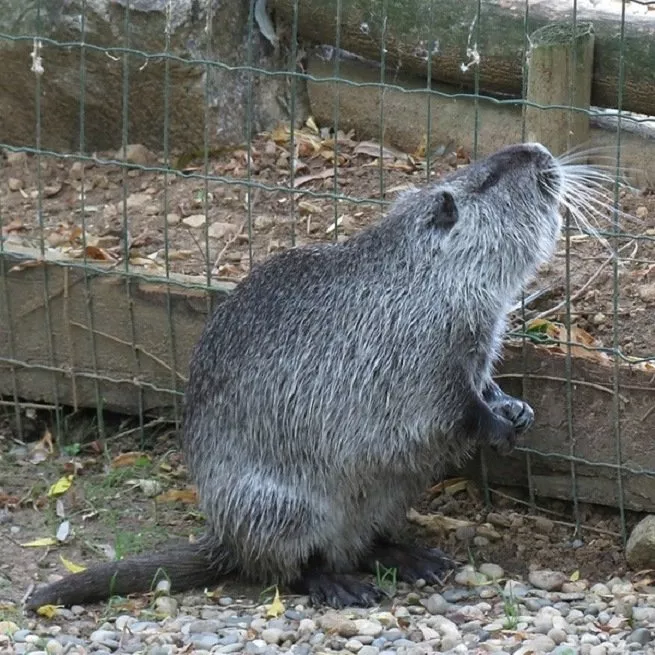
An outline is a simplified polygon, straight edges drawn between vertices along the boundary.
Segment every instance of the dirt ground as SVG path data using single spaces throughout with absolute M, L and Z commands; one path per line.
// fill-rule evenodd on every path
M 0 613 L 13 611 L 32 583 L 54 579 L 75 567 L 152 549 L 173 537 L 185 538 L 202 533 L 203 519 L 197 510 L 195 493 L 187 478 L 174 430 L 170 425 L 147 431 L 143 440 L 133 419 L 107 417 L 107 439 L 104 443 L 84 438 L 93 433 L 93 412 L 84 412 L 71 417 L 66 441 L 50 449 L 49 419 L 45 414 L 31 422 L 31 435 L 45 435 L 34 441 L 20 442 L 13 437 L 12 420 L 7 414 L 0 425 L 0 536 L 2 555 L 0 571 Z M 529 507 L 522 489 L 495 489 L 492 493 L 493 506 L 484 505 L 482 490 L 469 481 L 453 479 L 444 486 L 428 490 L 416 509 L 420 518 L 403 530 L 407 536 L 442 548 L 463 562 L 500 564 L 509 575 L 526 576 L 530 568 L 550 568 L 594 582 L 625 574 L 618 513 L 610 508 L 583 507 L 581 532 L 575 532 L 570 505 L 560 501 L 539 501 L 537 509 Z M 111 604 L 114 611 L 148 607 L 149 597 L 142 595 Z M 222 591 L 233 596 L 263 592 L 228 582 Z M 629 529 L 638 517 L 628 514 Z M 69 487 L 66 477 L 75 471 L 75 475 Z M 98 612 L 109 609 L 98 603 Z
M 122 153 L 97 153 L 96 161 L 79 161 L 6 153 L 0 164 L 0 225 L 5 249 L 14 245 L 52 248 L 70 258 L 108 261 L 123 266 L 126 256 L 133 270 L 165 275 L 167 271 L 236 281 L 246 274 L 252 262 L 291 245 L 346 237 L 381 216 L 380 197 L 390 201 L 405 185 L 418 184 L 469 162 L 467 153 L 460 151 L 438 155 L 427 163 L 423 152 L 404 154 L 372 143 L 357 141 L 355 135 L 339 135 L 337 155 L 331 137 L 308 126 L 295 135 L 295 194 L 278 187 L 290 184 L 291 148 L 285 129 L 255 138 L 251 149 L 210 153 L 209 157 L 171 159 L 177 171 L 164 173 L 164 160 L 140 146 L 128 147 L 129 170 L 108 162 Z M 111 417 L 112 435 L 103 444 L 93 438 L 92 413 L 72 417 L 65 443 L 51 443 L 52 416 L 24 417 L 29 426 L 25 442 L 17 438 L 12 410 L 0 405 L 0 604 L 17 602 L 30 583 L 71 566 L 146 549 L 174 534 L 184 537 L 202 530 L 202 522 L 187 483 L 173 428 L 164 424 L 140 437 L 132 419 Z M 520 490 L 498 490 L 491 510 L 484 505 L 480 490 L 461 482 L 446 492 L 428 494 L 418 510 L 471 522 L 457 527 L 442 521 L 440 535 L 428 532 L 426 537 L 465 559 L 497 562 L 510 573 L 525 574 L 529 565 L 553 568 L 596 581 L 624 572 L 618 513 L 606 508 L 584 508 L 584 529 L 578 534 L 572 529 L 570 508 L 564 502 L 543 502 L 540 512 L 523 504 Z M 651 319 L 655 294 L 655 196 L 645 189 L 637 194 L 622 193 L 621 208 L 640 220 L 624 222 L 616 279 L 607 249 L 592 237 L 575 233 L 570 242 L 570 279 L 565 278 L 565 242 L 529 290 L 545 291 L 528 309 L 527 317 L 563 321 L 565 308 L 559 306 L 567 291 L 572 295 L 571 315 L 582 343 L 611 347 L 613 338 L 613 297 L 618 289 L 617 342 L 624 355 L 642 359 L 655 354 L 655 328 Z M 52 485 L 74 473 L 73 483 L 47 493 Z M 637 517 L 628 516 L 629 528 Z M 345 197 L 335 202 L 335 192 Z

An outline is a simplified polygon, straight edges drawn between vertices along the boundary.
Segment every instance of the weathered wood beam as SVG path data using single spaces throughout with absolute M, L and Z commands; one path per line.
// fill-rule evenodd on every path
M 293 24 L 294 7 L 297 7 L 298 35 L 304 45 L 323 44 L 336 46 L 376 62 L 384 61 L 387 70 L 418 75 L 426 80 L 429 68 L 432 81 L 450 84 L 461 91 L 474 90 L 478 73 L 480 92 L 522 97 L 524 74 L 524 56 L 528 46 L 528 35 L 548 23 L 573 20 L 572 3 L 561 0 L 530 0 L 527 15 L 525 2 L 508 3 L 501 0 L 483 0 L 478 21 L 476 0 L 303 0 L 269 0 L 277 21 L 285 24 L 288 31 Z M 620 15 L 579 9 L 576 20 L 592 21 L 595 32 L 594 66 L 591 104 L 599 107 L 616 108 L 622 90 L 621 109 L 655 116 L 655 17 L 627 15 L 623 31 L 623 48 L 621 44 L 622 27 Z M 623 64 L 623 84 L 621 89 L 621 66 Z M 337 7 L 340 11 L 337 25 Z

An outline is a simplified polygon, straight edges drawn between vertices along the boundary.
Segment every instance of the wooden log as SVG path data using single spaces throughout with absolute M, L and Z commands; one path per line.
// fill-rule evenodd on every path
M 308 84 L 308 93 L 313 117 L 320 126 L 332 125 L 337 104 L 340 129 L 347 131 L 353 129 L 359 138 L 378 140 L 410 153 L 427 143 L 430 152 L 448 151 L 461 147 L 476 157 L 485 156 L 508 144 L 519 142 L 523 139 L 522 107 L 512 104 L 500 104 L 488 98 L 477 99 L 473 96 L 452 97 L 453 88 L 435 84 L 433 88 L 443 93 L 439 94 L 428 91 L 420 80 L 388 71 L 383 81 L 393 86 L 386 86 L 383 97 L 373 82 L 380 80 L 380 72 L 364 62 L 353 60 L 341 62 L 338 82 L 334 82 L 332 65 L 311 52 L 308 58 L 308 70 L 313 79 Z M 655 140 L 652 130 L 626 131 L 630 123 L 624 120 L 621 138 L 621 166 L 625 168 L 625 177 L 633 186 L 642 189 L 655 185 Z M 602 158 L 589 157 L 589 161 L 609 166 L 616 165 L 616 124 L 605 118 L 601 128 L 596 120 L 592 121 L 589 146 L 602 150 Z
M 79 263 L 55 259 L 41 261 L 38 251 L 15 248 L 0 255 L 0 396 L 28 399 L 33 402 L 80 407 L 98 407 L 128 414 L 168 412 L 181 397 L 191 350 L 203 327 L 209 310 L 233 286 L 221 283 L 207 292 L 202 283 L 204 279 L 177 275 L 166 278 L 141 279 L 119 275 L 114 267 L 98 264 L 86 269 Z
M 530 36 L 526 98 L 530 104 L 524 107 L 526 140 L 532 142 L 536 141 L 548 147 L 553 154 L 560 155 L 574 147 L 589 142 L 590 124 L 588 111 L 590 104 L 594 46 L 594 31 L 591 23 L 581 22 L 574 25 L 567 23 L 555 23 L 544 26 Z M 559 109 L 555 106 L 568 106 L 573 109 Z
M 168 415 L 182 396 L 191 350 L 204 326 L 210 306 L 226 297 L 232 287 L 218 284 L 207 292 L 199 279 L 173 275 L 170 279 L 140 280 L 121 276 L 104 265 L 85 270 L 79 263 L 53 260 L 25 262 L 29 252 L 0 252 L 0 397 L 76 407 L 97 407 L 99 397 L 104 408 L 130 414 Z M 520 443 L 528 449 L 537 495 L 570 499 L 575 492 L 582 500 L 614 506 L 618 505 L 616 447 L 612 409 L 612 367 L 576 357 L 572 362 L 573 433 L 576 439 L 574 454 L 578 459 L 576 490 L 571 489 L 566 403 L 566 358 L 529 345 L 525 349 L 508 347 L 497 379 L 508 392 L 523 396 L 535 408 L 536 422 Z M 623 464 L 638 470 L 655 470 L 655 449 L 653 442 L 655 383 L 649 374 L 623 367 L 619 370 L 620 410 Z M 526 486 L 528 482 L 525 451 L 507 458 L 486 453 L 491 484 Z M 655 512 L 653 480 L 649 475 L 623 472 L 626 508 Z M 466 474 L 479 476 L 480 465 L 473 461 Z
M 485 451 L 487 479 L 491 485 L 528 487 L 528 460 L 535 495 L 570 500 L 577 496 L 579 501 L 615 507 L 620 505 L 619 475 L 622 483 L 625 507 L 633 510 L 651 512 L 655 511 L 655 448 L 652 437 L 655 421 L 655 381 L 651 373 L 621 365 L 618 370 L 619 406 L 618 413 L 620 432 L 615 431 L 613 411 L 614 365 L 602 364 L 591 358 L 573 357 L 571 363 L 572 422 L 573 448 L 569 440 L 567 421 L 567 378 L 564 354 L 555 354 L 527 343 L 524 352 L 521 346 L 506 346 L 497 381 L 509 393 L 524 397 L 535 409 L 535 425 L 519 440 L 521 449 L 504 458 L 489 450 Z M 481 479 L 479 460 L 473 460 L 460 473 Z M 571 459 L 576 469 L 576 483 L 574 487 L 571 471 Z M 620 441 L 621 460 L 616 459 Z
M 477 21 L 478 0 L 348 0 L 270 0 L 277 20 L 289 26 L 293 25 L 294 5 L 298 5 L 298 35 L 306 45 L 319 44 L 335 45 L 378 63 L 384 50 L 385 68 L 398 73 L 419 75 L 425 80 L 430 69 L 432 81 L 452 84 L 460 91 L 473 90 L 478 73 L 480 92 L 521 97 L 527 34 L 551 22 L 572 21 L 571 3 L 560 0 L 531 0 L 526 21 L 525 2 L 509 3 L 499 0 L 486 0 L 481 3 L 480 15 Z M 591 104 L 600 107 L 616 108 L 618 103 L 621 60 L 624 67 L 623 110 L 655 116 L 655 21 L 649 16 L 628 15 L 625 22 L 623 51 L 621 47 L 621 16 L 578 7 L 577 19 L 593 21 L 596 40 Z M 341 6 L 340 21 L 337 28 L 337 2 Z

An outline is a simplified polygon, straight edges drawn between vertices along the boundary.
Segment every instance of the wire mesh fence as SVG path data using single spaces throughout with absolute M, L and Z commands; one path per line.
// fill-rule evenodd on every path
M 510 17 L 494 2 L 422 3 L 420 13 L 410 11 L 417 2 L 381 0 L 364 9 L 357 3 L 273 2 L 232 3 L 232 8 L 181 2 L 73 2 L 57 8 L 44 0 L 22 3 L 5 0 L 0 49 L 24 68 L 14 75 L 0 74 L 0 96 L 32 99 L 21 113 L 6 113 L 0 219 L 2 405 L 13 414 L 20 436 L 26 408 L 51 413 L 58 436 L 65 436 L 69 408 L 94 408 L 98 436 L 104 439 L 106 411 L 133 412 L 142 432 L 164 420 L 178 423 L 189 352 L 211 307 L 246 275 L 253 263 L 285 247 L 346 238 L 379 218 L 399 189 L 428 182 L 504 144 L 529 138 L 525 95 L 533 33 L 544 17 L 527 2 Z M 648 40 L 655 28 L 648 13 L 628 15 L 625 4 L 608 2 L 615 11 L 601 21 L 594 58 L 613 65 L 595 68 L 590 98 L 605 104 L 577 109 L 592 117 L 592 136 L 617 174 L 613 203 L 592 232 L 569 221 L 560 251 L 515 310 L 510 337 L 514 353 L 498 378 L 519 385 L 544 418 L 519 452 L 532 504 L 541 492 L 572 500 L 577 523 L 579 498 L 640 510 L 655 506 L 654 465 L 647 443 L 655 415 L 651 410 L 655 334 L 648 317 L 655 294 L 652 280 L 655 203 L 645 193 L 653 160 L 648 106 L 635 79 L 653 85 L 655 50 Z M 642 193 L 627 193 L 618 182 L 627 153 L 645 165 L 633 177 Z M 482 460 L 488 485 L 510 473 L 496 462 Z M 575 1 L 558 8 L 574 28 L 581 21 Z M 444 34 L 445 20 L 458 24 L 467 16 L 452 45 Z M 493 69 L 511 63 L 506 93 Z M 543 112 L 572 107 L 568 102 L 536 108 Z M 520 34 L 505 32 L 504 20 L 521 26 Z M 640 220 L 625 224 L 616 208 Z M 619 28 L 620 38 L 599 37 Z

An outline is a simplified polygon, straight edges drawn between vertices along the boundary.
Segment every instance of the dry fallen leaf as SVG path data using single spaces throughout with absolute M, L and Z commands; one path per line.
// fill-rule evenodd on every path
M 289 142 L 290 136 L 290 132 L 289 128 L 283 125 L 280 125 L 271 132 L 271 139 L 278 145 L 283 145 Z
M 112 461 L 112 467 L 115 468 L 126 467 L 151 461 L 150 456 L 145 453 L 137 451 L 131 451 L 117 455 Z
M 0 493 L 0 508 L 13 508 L 17 507 L 20 500 L 18 496 L 14 496 L 4 493 Z
M 472 522 L 465 520 L 456 519 L 439 514 L 424 515 L 419 513 L 414 509 L 410 509 L 407 515 L 408 520 L 412 522 L 432 530 L 438 533 L 442 533 L 445 531 L 453 531 L 463 527 L 470 527 L 476 525 Z
M 378 143 L 373 141 L 363 141 L 355 146 L 353 153 L 357 155 L 360 154 L 376 158 L 391 159 L 396 159 L 401 153 L 397 152 L 390 148 L 385 147 Z
M 142 267 L 149 268 L 160 268 L 159 264 L 146 257 L 138 257 L 130 257 L 129 262 L 132 266 Z
M 271 604 L 267 605 L 266 612 L 267 617 L 276 618 L 284 613 L 286 609 L 280 598 L 279 591 L 276 586 L 275 596 Z
M 20 272 L 27 269 L 41 266 L 44 262 L 44 260 L 40 258 L 36 258 L 38 259 L 28 260 L 16 265 L 10 268 L 8 272 L 10 273 L 15 272 Z
M 60 478 L 57 482 L 51 485 L 47 494 L 50 497 L 60 495 L 64 493 L 69 489 L 72 484 L 73 478 L 74 476 L 71 474 Z
M 571 344 L 570 348 L 571 356 L 596 362 L 602 364 L 608 364 L 611 360 L 607 353 L 600 350 L 602 344 L 589 333 L 576 325 L 571 326 L 570 331 L 562 324 L 544 319 L 535 319 L 527 323 L 528 334 L 543 335 L 555 343 L 547 343 L 539 344 L 540 346 L 563 354 L 567 353 L 567 343 Z
M 30 450 L 30 463 L 37 464 L 46 460 L 54 451 L 52 436 L 51 432 L 46 428 L 45 432 L 42 438 L 33 445 Z
M 57 540 L 51 537 L 45 537 L 47 538 L 42 538 L 34 540 L 30 542 L 20 544 L 24 547 L 44 547 L 53 546 L 57 545 Z
M 154 497 L 160 494 L 162 486 L 159 481 L 152 479 L 133 479 L 126 481 L 126 484 L 136 487 L 139 487 L 146 497 Z
M 8 223 L 7 223 L 2 226 L 2 234 L 9 234 L 14 232 L 18 232 L 26 229 L 24 223 L 19 219 L 14 219 Z
M 317 205 L 304 200 L 299 201 L 297 206 L 301 214 L 312 214 L 321 213 L 321 208 Z
M 448 493 L 453 495 L 468 488 L 469 480 L 465 478 L 459 477 L 445 480 L 435 485 L 429 489 L 428 494 L 435 496 L 444 493 Z
M 84 251 L 85 256 L 91 259 L 105 261 L 115 261 L 115 257 L 113 255 L 103 248 L 97 247 L 98 246 L 87 245 Z
M 313 117 L 309 116 L 306 121 L 305 124 L 310 130 L 316 134 L 320 133 L 319 129 Z
M 86 570 L 86 566 L 78 565 L 68 560 L 60 555 L 60 559 L 64 566 L 69 572 L 73 573 L 77 573 Z
M 181 502 L 189 504 L 197 504 L 197 492 L 195 488 L 192 487 L 184 489 L 172 489 L 160 494 L 155 499 L 160 502 Z
M 420 159 L 425 158 L 427 151 L 427 146 L 428 142 L 427 138 L 427 134 L 424 133 L 413 155 L 415 157 Z
M 60 606 L 57 606 L 49 604 L 45 605 L 39 607 L 36 611 L 39 615 L 49 619 L 53 618 Z
M 302 176 L 295 178 L 294 183 L 294 188 L 297 188 L 311 181 L 316 180 L 327 179 L 334 176 L 334 169 L 325 169 L 317 173 Z

